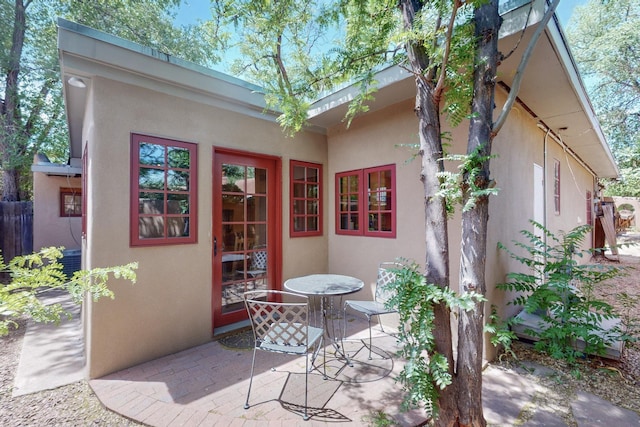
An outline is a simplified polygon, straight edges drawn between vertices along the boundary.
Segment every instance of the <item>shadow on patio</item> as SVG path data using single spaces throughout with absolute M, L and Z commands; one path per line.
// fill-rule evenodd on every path
M 258 351 L 249 409 L 243 409 L 250 373 L 252 349 L 230 349 L 215 341 L 120 371 L 89 382 L 102 403 L 110 409 L 138 422 L 154 426 L 204 426 L 249 425 L 289 426 L 294 425 L 315 426 L 343 423 L 354 425 L 372 425 L 371 417 L 382 411 L 394 419 L 395 425 L 414 426 L 425 422 L 428 416 L 422 411 L 416 410 L 404 413 L 400 411 L 403 394 L 395 378 L 403 367 L 398 359 L 383 359 L 380 354 L 395 355 L 397 343 L 394 337 L 382 333 L 374 327 L 374 349 L 378 354 L 370 361 L 362 340 L 369 342 L 366 321 L 349 317 L 348 330 L 353 334 L 345 342 L 345 348 L 354 362 L 352 367 L 329 357 L 330 347 L 327 348 L 327 374 L 331 377 L 325 381 L 321 375 L 322 351 L 318 356 L 315 369 L 309 374 L 309 414 L 313 417 L 306 423 L 298 413 L 304 403 L 304 358 Z

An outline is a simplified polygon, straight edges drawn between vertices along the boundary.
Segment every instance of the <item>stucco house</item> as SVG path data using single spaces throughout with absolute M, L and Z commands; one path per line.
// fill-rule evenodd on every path
M 401 256 L 421 262 L 425 253 L 422 186 L 419 177 L 419 162 L 408 161 L 413 153 L 402 145 L 417 143 L 417 120 L 413 112 L 415 89 L 413 77 L 395 66 L 378 73 L 379 90 L 369 112 L 356 118 L 348 129 L 341 119 L 357 88 L 347 87 L 313 103 L 309 118 L 311 126 L 292 138 L 285 137 L 275 120 L 277 113 L 267 111 L 259 88 L 244 81 L 68 21 L 60 20 L 58 42 L 73 163 L 81 165 L 83 209 L 82 252 L 85 269 L 139 261 L 138 283 L 110 282 L 117 298 L 86 303 L 83 310 L 89 378 L 94 378 L 205 342 L 246 320 L 238 295 L 243 286 L 280 288 L 287 278 L 315 273 L 335 273 L 360 277 L 367 286 L 354 298 L 370 299 L 378 264 Z M 498 241 L 511 242 L 534 219 L 556 232 L 592 222 L 599 177 L 616 177 L 618 172 L 556 18 L 545 29 L 526 73 L 518 101 L 495 142 L 492 174 L 501 192 L 491 199 L 487 267 L 488 299 L 502 307 L 504 296 L 493 287 L 518 266 L 495 246 Z M 519 37 L 528 9 L 519 0 L 512 9 L 505 9 L 500 48 L 508 52 Z M 501 64 L 496 100 L 498 107 L 505 101 L 522 49 Z M 451 219 L 452 284 L 457 282 L 458 218 Z M 453 152 L 465 152 L 467 127 L 463 124 L 451 130 Z M 527 41 L 542 16 L 543 2 L 536 2 L 523 43 Z

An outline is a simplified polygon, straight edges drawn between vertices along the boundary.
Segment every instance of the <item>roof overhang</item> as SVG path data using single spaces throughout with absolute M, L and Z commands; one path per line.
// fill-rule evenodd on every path
M 233 111 L 249 116 L 276 122 L 277 112 L 267 110 L 261 88 L 231 76 L 161 53 L 157 51 L 60 18 L 58 42 L 66 110 L 70 136 L 72 158 L 80 158 L 82 153 L 82 134 L 85 106 L 92 78 L 99 76 Z M 518 95 L 519 101 L 543 128 L 548 129 L 559 140 L 598 177 L 616 178 L 619 173 L 595 114 L 557 18 L 553 18 L 547 26 L 536 47 L 528 66 Z M 516 45 L 528 15 L 528 25 L 518 49 L 499 66 L 498 85 L 508 91 L 511 86 L 523 50 L 542 17 L 546 6 L 545 0 L 536 0 L 529 15 L 529 0 L 512 0 L 502 5 L 503 21 L 498 49 L 507 53 Z M 369 111 L 374 111 L 407 99 L 415 98 L 415 79 L 401 67 L 390 67 L 376 74 L 378 89 Z M 310 130 L 323 132 L 343 121 L 350 101 L 358 94 L 358 85 L 352 85 L 336 91 L 314 103 L 309 111 Z
M 238 112 L 245 115 L 275 122 L 276 114 L 272 111 L 267 110 L 261 88 L 239 79 L 162 53 L 156 50 L 62 19 L 58 19 L 58 45 L 66 112 L 70 136 L 71 158 L 82 158 L 82 137 L 85 109 L 91 82 L 94 77 L 103 77 L 113 80 L 142 87 L 224 109 Z
M 539 124 L 542 128 L 549 129 L 551 134 L 563 144 L 599 178 L 617 178 L 619 172 L 596 116 L 557 18 L 555 15 L 547 26 L 537 45 L 526 69 L 518 96 L 518 100 Z M 378 90 L 369 111 L 375 111 L 404 100 L 415 98 L 415 81 L 411 74 L 396 65 L 386 69 L 376 75 Z M 354 99 L 359 89 L 357 84 L 344 88 L 321 99 L 312 105 L 310 112 L 310 120 L 314 125 L 327 128 L 339 124 L 346 114 L 349 102 Z M 546 5 L 545 0 L 536 0 L 529 16 L 528 25 L 517 50 L 498 67 L 498 86 L 508 92 L 512 85 L 515 72 L 525 47 L 543 16 Z M 509 52 L 517 43 L 529 13 L 529 1 L 513 0 L 504 4 L 502 8 L 504 22 L 500 34 L 499 49 L 503 52 Z

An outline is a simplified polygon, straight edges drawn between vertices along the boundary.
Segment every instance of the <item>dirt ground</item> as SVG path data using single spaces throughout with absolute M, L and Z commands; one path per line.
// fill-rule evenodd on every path
M 517 360 L 506 357 L 495 363 L 510 367 L 521 365 L 525 362 L 535 362 L 553 369 L 556 374 L 539 380 L 549 382 L 558 393 L 554 393 L 554 399 L 559 397 L 571 401 L 579 389 L 596 395 L 617 405 L 640 413 L 640 342 L 627 346 L 620 361 L 597 358 L 584 359 L 576 366 L 571 366 L 542 354 L 533 351 L 531 345 L 518 343 L 514 346 Z M 608 252 L 605 259 L 599 258 L 591 261 L 603 264 L 612 264 L 626 269 L 626 275 L 617 277 L 599 285 L 595 291 L 595 297 L 605 301 L 614 307 L 616 311 L 635 324 L 633 335 L 640 340 L 640 233 L 625 233 L 618 236 L 618 244 L 625 244 L 629 243 L 634 245 L 620 248 L 618 258 Z M 621 294 L 629 295 L 629 299 L 620 298 Z M 569 406 L 566 402 L 558 406 L 563 407 Z M 572 425 L 571 418 L 567 417 L 568 424 Z

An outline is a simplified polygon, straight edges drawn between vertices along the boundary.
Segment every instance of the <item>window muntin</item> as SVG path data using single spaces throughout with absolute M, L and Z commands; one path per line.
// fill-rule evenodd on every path
M 395 237 L 396 230 L 395 187 L 395 164 L 376 167 L 336 174 L 336 194 L 337 198 L 336 229 L 336 234 L 361 235 L 383 237 Z
M 290 160 L 290 233 L 291 237 L 315 236 L 322 235 L 322 165 L 320 164 Z
M 136 134 L 132 134 L 131 145 L 131 184 L 131 245 L 135 246 L 192 243 L 196 243 L 196 229 L 197 159 L 196 144 Z
M 81 189 L 77 188 L 60 188 L 60 217 L 82 217 L 82 208 L 83 204 L 82 193 Z

